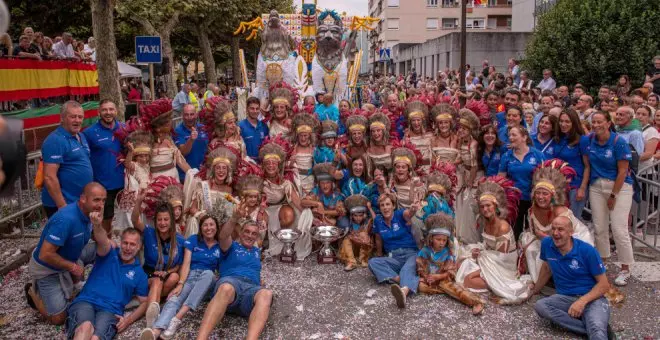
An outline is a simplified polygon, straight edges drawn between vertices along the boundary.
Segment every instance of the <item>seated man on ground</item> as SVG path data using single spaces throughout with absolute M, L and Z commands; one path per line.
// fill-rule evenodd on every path
M 106 191 L 99 183 L 93 182 L 85 186 L 79 200 L 60 209 L 49 219 L 43 230 L 39 241 L 30 259 L 28 271 L 32 281 L 25 285 L 26 297 L 29 305 L 40 312 L 50 324 L 62 325 L 67 318 L 66 311 L 69 303 L 73 297 L 74 281 L 82 280 L 85 264 L 93 263 L 96 251 L 94 243 L 88 243 L 92 235 L 92 230 L 89 217 L 92 212 L 96 213 L 102 211 L 106 198 Z
M 197 339 L 207 339 L 216 325 L 221 321 L 226 311 L 245 317 L 249 317 L 246 340 L 256 340 L 262 332 L 268 319 L 272 298 L 272 291 L 261 286 L 261 264 L 260 249 L 254 246 L 256 240 L 259 236 L 259 227 L 256 222 L 246 219 L 249 218 L 245 203 L 241 202 L 235 209 L 229 221 L 223 225 L 218 238 L 222 254 L 219 268 L 220 278 L 215 286 L 214 295 L 205 312 Z M 231 234 L 240 219 L 242 227 L 237 241 L 232 241 Z
M 597 251 L 593 246 L 573 237 L 573 225 L 570 219 L 561 215 L 553 220 L 551 237 L 547 237 L 542 240 L 540 257 L 544 261 L 538 279 L 531 293 L 537 294 L 552 275 L 557 292 L 557 294 L 538 300 L 534 307 L 539 316 L 573 332 L 586 336 L 590 339 L 607 339 L 611 331 L 609 327 L 610 309 L 609 302 L 604 296 L 610 287 L 606 275 L 606 269 Z
M 143 316 L 147 308 L 148 281 L 147 276 L 136 257 L 142 245 L 141 235 L 138 230 L 129 227 L 123 231 L 121 237 L 121 244 L 118 249 L 107 236 L 102 224 L 103 212 L 94 212 L 89 215 L 94 227 L 95 238 L 97 243 L 97 260 L 82 291 L 68 308 L 67 329 L 67 339 L 86 340 L 93 339 L 98 340 L 113 339 L 117 332 L 121 332 Z M 123 315 L 125 306 L 129 303 L 133 296 L 137 296 L 140 304 L 136 310 L 127 316 Z

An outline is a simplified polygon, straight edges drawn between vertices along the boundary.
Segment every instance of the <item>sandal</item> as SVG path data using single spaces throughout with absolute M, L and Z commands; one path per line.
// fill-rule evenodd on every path
M 32 287 L 32 283 L 30 282 L 29 282 L 25 284 L 24 289 L 25 296 L 28 304 L 32 309 L 37 310 L 36 306 L 30 294 L 30 291 Z

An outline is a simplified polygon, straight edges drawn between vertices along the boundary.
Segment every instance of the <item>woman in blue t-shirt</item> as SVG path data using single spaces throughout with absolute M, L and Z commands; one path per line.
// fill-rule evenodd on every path
M 592 115 L 592 128 L 594 133 L 582 141 L 580 147 L 588 157 L 591 167 L 589 193 L 589 200 L 594 223 L 595 239 L 595 244 L 602 258 L 607 260 L 610 256 L 609 230 L 610 226 L 617 250 L 618 260 L 622 262 L 621 271 L 615 279 L 614 283 L 621 286 L 626 285 L 630 275 L 629 266 L 634 263 L 633 252 L 628 230 L 628 219 L 632 203 L 633 190 L 632 186 L 633 180 L 630 176 L 629 169 L 629 163 L 632 158 L 632 153 L 625 139 L 613 131 L 613 125 L 610 115 L 599 111 Z
M 200 228 L 198 234 L 190 236 L 184 243 L 185 248 L 183 262 L 179 271 L 180 277 L 176 287 L 170 292 L 168 299 L 151 331 L 156 340 L 162 334 L 162 338 L 169 339 L 173 337 L 183 318 L 189 310 L 196 310 L 209 291 L 215 279 L 214 271 L 218 268 L 220 260 L 220 250 L 218 242 L 219 232 L 219 222 L 214 216 L 207 215 L 200 218 Z
M 155 208 L 154 219 L 155 227 L 146 224 L 140 219 L 142 202 L 146 192 L 142 192 L 137 199 L 131 217 L 133 226 L 143 234 L 144 263 L 143 268 L 149 279 L 149 293 L 148 298 L 149 306 L 146 313 L 147 327 L 150 328 L 160 311 L 159 301 L 163 297 L 168 295 L 176 286 L 179 280 L 178 271 L 183 259 L 183 250 L 184 238 L 176 232 L 175 220 L 172 206 L 168 203 L 158 203 Z
M 518 239 L 524 228 L 527 218 L 528 211 L 531 206 L 531 186 L 533 170 L 544 161 L 545 157 L 543 153 L 531 146 L 531 140 L 527 130 L 520 126 L 515 126 L 509 129 L 509 138 L 511 149 L 505 153 L 500 162 L 499 175 L 504 176 L 512 180 L 515 186 L 523 193 L 518 208 L 519 212 L 513 229 L 516 241 Z
M 532 136 L 533 147 L 540 151 L 546 155 L 546 158 L 550 158 L 552 154 L 555 147 L 555 142 L 554 138 L 558 129 L 558 121 L 556 117 L 548 114 L 542 116 L 539 122 L 538 127 L 538 133 Z
M 498 174 L 500 161 L 502 156 L 508 149 L 503 145 L 502 141 L 498 138 L 497 131 L 494 125 L 490 124 L 483 127 L 478 139 L 478 158 L 480 167 L 484 172 L 486 177 L 494 176 Z
M 582 125 L 576 112 L 572 110 L 566 110 L 561 113 L 559 117 L 559 132 L 555 137 L 555 145 L 549 158 L 557 158 L 567 162 L 569 166 L 573 168 L 577 174 L 571 181 L 570 185 L 569 198 L 570 209 L 575 217 L 581 220 L 583 211 L 587 201 L 590 167 L 588 156 L 581 151 L 580 144 L 581 140 L 586 138 Z
M 411 226 L 411 220 L 415 212 L 419 210 L 419 203 L 415 203 L 408 209 L 396 209 L 397 203 L 396 195 L 387 191 L 379 196 L 378 201 L 380 212 L 374 220 L 372 230 L 375 235 L 375 248 L 377 256 L 369 260 L 368 266 L 380 284 L 386 282 L 391 284 L 391 291 L 399 308 L 405 308 L 406 296 L 410 293 L 416 293 L 419 281 L 416 271 L 416 257 L 418 249 L 417 244 L 413 236 Z

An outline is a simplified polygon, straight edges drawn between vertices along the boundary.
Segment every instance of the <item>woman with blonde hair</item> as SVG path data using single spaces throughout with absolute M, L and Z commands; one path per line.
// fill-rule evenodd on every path
M 0 56 L 12 56 L 13 54 L 13 44 L 11 40 L 11 38 L 8 33 L 4 33 L 0 35 Z

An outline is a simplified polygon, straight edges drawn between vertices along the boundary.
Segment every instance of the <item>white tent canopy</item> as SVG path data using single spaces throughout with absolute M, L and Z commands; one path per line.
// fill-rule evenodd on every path
M 139 69 L 129 65 L 126 63 L 121 61 L 117 61 L 119 73 L 120 75 L 120 79 L 129 78 L 142 78 L 142 71 Z

